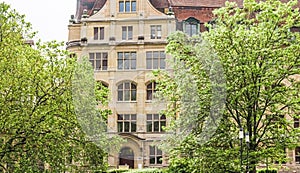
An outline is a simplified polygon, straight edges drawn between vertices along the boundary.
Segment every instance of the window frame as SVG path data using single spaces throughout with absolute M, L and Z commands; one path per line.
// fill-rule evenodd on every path
M 146 87 L 146 101 L 150 101 L 153 100 L 153 96 L 157 90 L 156 88 L 157 84 L 157 82 L 151 82 L 147 84 Z
M 122 13 L 130 13 L 135 12 L 137 11 L 136 6 L 137 8 L 137 1 L 135 0 L 119 0 L 119 12 Z
M 158 149 L 158 147 L 156 146 L 151 146 L 150 144 L 149 149 L 149 165 L 162 165 L 163 159 L 163 157 L 162 150 Z M 154 160 L 154 163 L 151 163 L 152 160 Z M 150 151 L 154 151 L 154 153 L 152 152 Z
M 117 70 L 136 70 L 137 55 L 136 51 L 131 51 L 126 52 L 117 52 Z
M 89 61 L 91 64 L 95 72 L 96 71 L 107 71 L 108 69 L 108 52 L 90 52 L 89 55 Z M 101 65 L 97 68 L 97 64 Z M 97 55 L 100 55 L 100 57 L 98 56 L 97 58 Z
M 94 40 L 104 40 L 105 34 L 105 28 L 103 27 L 94 27 Z
M 156 51 L 146 51 L 146 69 L 166 69 L 166 55 L 164 51 L 160 51 L 158 50 Z M 155 53 L 157 52 L 158 53 L 158 57 L 155 57 Z M 157 62 L 157 66 L 156 68 L 155 62 Z
M 162 25 L 150 25 L 150 39 L 161 39 L 162 37 Z
M 137 115 L 135 114 L 117 114 L 117 129 L 118 133 L 132 133 L 137 131 Z M 126 130 L 126 126 L 128 125 L 128 130 Z M 126 118 L 127 117 L 129 118 Z
M 122 29 L 122 40 L 133 40 L 133 26 L 123 26 L 121 27 Z
M 165 115 L 155 114 L 146 114 L 146 132 L 151 133 L 157 133 L 166 132 L 162 128 L 166 126 L 166 117 Z M 157 128 L 156 126 L 157 124 Z
M 137 99 L 137 85 L 134 83 L 130 81 L 124 81 L 126 82 L 119 83 L 117 86 L 117 101 L 120 102 L 127 102 L 136 101 Z M 128 85 L 128 86 L 126 85 L 127 83 Z
M 194 18 L 195 17 L 191 17 L 189 18 L 183 22 L 183 32 L 189 36 L 191 37 L 195 35 L 197 35 L 201 33 L 200 30 L 200 21 Z M 196 27 L 195 30 L 197 32 L 193 33 L 193 26 Z M 190 27 L 188 30 L 187 27 L 190 26 Z
M 297 146 L 295 149 L 295 157 L 294 160 L 295 158 L 295 163 L 298 164 L 300 164 L 300 146 Z M 297 162 L 297 160 L 298 160 L 298 161 Z

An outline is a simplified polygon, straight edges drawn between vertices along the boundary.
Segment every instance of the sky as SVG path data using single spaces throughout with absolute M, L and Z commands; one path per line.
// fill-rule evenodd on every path
M 21 14 L 25 14 L 26 18 L 26 21 L 32 24 L 33 31 L 38 31 L 38 34 L 35 39 L 36 41 L 39 37 L 42 41 L 42 42 L 54 40 L 67 42 L 68 36 L 68 27 L 70 16 L 76 12 L 76 6 L 77 0 L 0 0 L 0 2 L 4 2 L 11 5 L 11 8 L 15 9 Z

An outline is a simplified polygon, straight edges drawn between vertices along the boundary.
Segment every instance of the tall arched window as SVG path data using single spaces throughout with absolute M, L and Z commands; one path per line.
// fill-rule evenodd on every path
M 157 83 L 156 82 L 152 82 L 148 84 L 147 87 L 147 93 L 146 100 L 152 100 L 153 99 L 153 95 L 156 91 L 156 87 Z
M 118 101 L 136 101 L 136 85 L 134 83 L 130 82 L 124 82 L 118 85 Z

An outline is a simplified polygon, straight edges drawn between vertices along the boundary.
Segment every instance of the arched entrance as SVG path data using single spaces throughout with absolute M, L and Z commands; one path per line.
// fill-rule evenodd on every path
M 123 147 L 120 152 L 119 157 L 119 165 L 128 165 L 130 169 L 131 168 L 134 168 L 134 154 L 133 150 L 129 147 Z

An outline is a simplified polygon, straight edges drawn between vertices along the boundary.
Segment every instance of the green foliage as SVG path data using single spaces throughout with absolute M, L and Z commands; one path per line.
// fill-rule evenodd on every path
M 72 98 L 72 84 L 73 74 L 77 66 L 76 59 L 69 58 L 69 53 L 63 50 L 63 43 L 59 43 L 54 41 L 42 44 L 38 43 L 33 47 L 25 43 L 25 39 L 30 39 L 35 34 L 31 32 L 30 24 L 25 22 L 24 16 L 19 14 L 4 3 L 0 3 L 0 94 L 0 172 L 4 171 L 9 172 L 45 172 L 43 171 L 58 172 L 70 171 L 77 172 L 85 172 L 87 164 L 90 169 L 106 170 L 107 166 L 106 160 L 107 156 L 106 151 L 96 145 L 94 142 L 86 140 L 86 136 L 77 120 Z
M 208 25 L 209 32 L 202 33 L 201 37 L 188 38 L 185 34 L 178 32 L 169 36 L 167 50 L 174 58 L 169 63 L 173 64 L 174 73 L 160 72 L 155 73 L 159 80 L 159 95 L 169 102 L 166 114 L 173 119 L 170 129 L 181 129 L 174 132 L 175 134 L 166 140 L 163 146 L 170 155 L 170 169 L 178 172 L 182 171 L 189 172 L 196 170 L 200 172 L 240 172 L 240 142 L 238 138 L 238 132 L 241 127 L 250 134 L 249 159 L 250 169 L 254 172 L 257 164 L 269 158 L 269 160 L 286 160 L 283 149 L 295 147 L 298 143 L 299 129 L 293 128 L 293 118 L 299 118 L 300 104 L 299 90 L 300 58 L 300 34 L 296 32 L 291 32 L 292 28 L 300 26 L 300 17 L 298 9 L 292 8 L 298 1 L 290 1 L 284 4 L 278 0 L 270 0 L 257 2 L 253 0 L 244 0 L 244 8 L 238 8 L 235 3 L 226 3 L 226 7 L 215 10 L 214 13 L 216 18 L 212 24 Z M 214 107 L 214 105 L 220 105 L 218 100 L 224 100 L 225 106 L 223 118 L 220 122 L 216 121 L 218 128 L 212 131 L 213 127 L 205 124 L 208 117 L 212 116 L 214 111 L 222 106 Z M 247 146 L 243 140 L 242 155 L 243 171 L 247 163 L 246 156 Z M 215 96 L 215 89 L 221 89 L 226 85 L 226 98 Z M 221 67 L 226 79 L 225 85 L 223 85 L 222 72 Z M 205 133 L 204 137 L 210 136 L 204 140 L 202 135 L 205 131 L 213 133 Z M 219 61 L 223 67 L 214 66 Z M 220 74 L 220 80 L 218 80 L 218 74 Z
M 256 172 L 261 173 L 277 173 L 278 171 L 274 169 L 275 170 L 271 169 L 267 169 L 269 170 L 264 169 L 263 170 L 259 170 Z

